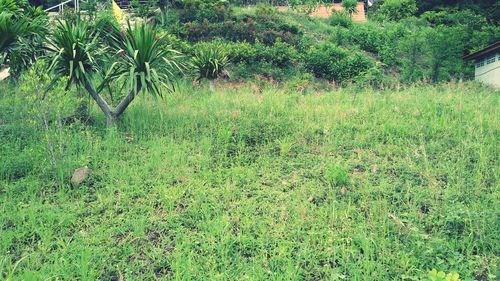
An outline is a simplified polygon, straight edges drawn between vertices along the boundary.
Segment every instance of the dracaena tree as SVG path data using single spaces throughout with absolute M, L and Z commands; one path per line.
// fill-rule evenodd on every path
M 182 71 L 181 54 L 168 46 L 163 35 L 157 34 L 153 28 L 146 24 L 135 24 L 133 27 L 129 24 L 125 32 L 114 37 L 114 41 L 110 46 L 104 45 L 97 39 L 97 35 L 85 22 L 77 21 L 73 23 L 59 22 L 57 27 L 49 43 L 49 52 L 52 57 L 52 63 L 50 68 L 56 75 L 56 79 L 62 77 L 69 77 L 67 88 L 73 85 L 85 89 L 106 116 L 108 126 L 113 124 L 120 117 L 137 95 L 147 93 L 157 96 L 162 96 L 162 91 L 172 91 L 174 83 L 174 77 Z M 117 91 L 126 91 L 125 97 L 115 106 L 104 97 L 103 89 L 120 89 Z M 118 84 L 118 87 L 111 87 L 112 84 Z M 107 58 L 104 54 L 111 54 Z M 110 65 L 106 70 L 105 65 Z

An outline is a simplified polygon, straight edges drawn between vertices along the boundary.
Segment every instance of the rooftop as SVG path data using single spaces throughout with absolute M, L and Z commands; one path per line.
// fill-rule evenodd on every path
M 500 50 L 500 41 L 498 41 L 480 50 L 470 54 L 464 57 L 465 60 L 471 60 L 483 57 L 488 54 L 495 51 Z

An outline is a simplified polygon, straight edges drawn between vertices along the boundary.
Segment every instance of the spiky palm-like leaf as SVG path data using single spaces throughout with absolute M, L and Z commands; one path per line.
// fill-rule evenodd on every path
M 48 42 L 48 50 L 52 60 L 49 69 L 55 73 L 57 78 L 62 77 L 68 77 L 68 81 L 66 87 L 68 88 L 73 84 L 79 87 L 83 86 L 90 81 L 91 77 L 97 70 L 98 66 L 96 57 L 99 53 L 99 49 L 97 37 L 85 22 L 77 21 L 73 23 L 59 21 L 56 28 Z
M 35 61 L 37 57 L 41 52 L 44 36 L 47 30 L 47 26 L 48 18 L 45 12 L 40 8 L 35 8 L 28 5 L 27 1 L 21 0 L 0 0 L 0 64 L 5 63 L 10 65 L 10 69 L 11 74 L 19 74 L 21 70 L 25 68 Z
M 2 12 L 0 15 L 0 53 L 7 53 L 13 46 L 15 42 L 17 42 L 18 38 L 23 36 L 28 33 L 29 29 L 29 23 L 24 20 L 16 20 L 13 13 L 6 12 Z
M 24 2 L 20 0 L 0 0 L 0 12 L 7 12 L 15 15 L 19 15 L 22 14 L 22 10 L 23 6 L 25 6 L 26 3 L 22 3 Z
M 193 67 L 195 74 L 197 80 L 201 79 L 205 79 L 212 80 L 218 78 L 228 65 L 229 61 L 227 55 L 221 47 L 210 48 L 202 48 L 201 50 L 197 51 L 192 61 Z
M 128 91 L 136 95 L 142 90 L 158 96 L 162 95 L 162 88 L 169 90 L 173 90 L 174 80 L 178 73 L 182 72 L 183 64 L 179 61 L 182 57 L 181 53 L 177 52 L 166 45 L 165 36 L 157 33 L 150 25 L 142 23 L 136 24 L 132 28 L 129 22 L 127 29 L 123 35 L 116 38 L 114 47 L 118 61 L 114 62 L 106 78 L 107 81 L 122 81 Z

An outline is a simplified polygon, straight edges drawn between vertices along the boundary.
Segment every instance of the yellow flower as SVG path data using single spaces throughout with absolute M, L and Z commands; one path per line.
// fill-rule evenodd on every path
M 120 24 L 123 19 L 123 13 L 121 9 L 116 3 L 114 0 L 112 0 L 112 10 L 115 17 Z

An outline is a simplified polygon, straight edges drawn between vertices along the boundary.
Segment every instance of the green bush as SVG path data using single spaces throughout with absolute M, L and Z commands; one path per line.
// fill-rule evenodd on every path
M 343 82 L 353 78 L 367 70 L 374 65 L 373 63 L 369 58 L 357 51 L 347 50 L 330 43 L 323 43 L 313 48 L 306 54 L 305 63 L 307 69 L 314 73 L 316 77 L 339 82 Z
M 459 26 L 465 29 L 466 38 L 464 38 L 464 52 L 468 53 L 469 52 L 478 50 L 499 40 L 500 38 L 500 27 L 497 25 L 489 24 L 485 17 L 469 9 L 462 10 L 450 9 L 445 9 L 438 11 L 428 11 L 422 14 L 420 17 L 434 27 L 441 25 L 452 27 L 456 27 Z
M 398 41 L 407 31 L 406 23 L 386 23 L 382 25 L 374 23 L 367 23 L 363 24 L 354 24 L 349 28 L 338 28 L 331 39 L 339 45 L 356 45 L 363 50 L 371 53 L 379 57 L 386 65 L 394 65 L 397 61 L 394 51 L 394 46 L 396 46 Z
M 192 60 L 193 69 L 196 80 L 206 79 L 210 80 L 217 79 L 223 72 L 227 67 L 229 63 L 228 57 L 226 52 L 221 44 L 215 43 L 205 43 L 195 46 L 195 54 Z
M 180 20 L 185 23 L 195 21 L 200 23 L 206 20 L 210 22 L 221 22 L 228 18 L 230 14 L 230 7 L 228 1 L 220 0 L 181 0 L 177 2 L 181 8 L 179 12 Z
M 467 36 L 465 29 L 459 26 L 449 27 L 442 25 L 433 28 L 422 26 L 414 26 L 406 35 L 401 37 L 397 44 L 394 52 L 398 58 L 398 66 L 403 80 L 411 82 L 420 80 L 443 81 L 456 77 L 462 77 L 469 72 L 462 59 L 462 55 L 464 48 L 465 39 Z
M 334 26 L 339 26 L 347 28 L 352 26 L 352 20 L 349 14 L 345 12 L 342 12 L 334 11 L 331 16 L 329 20 L 331 25 Z
M 145 0 L 147 1 L 141 0 L 142 1 L 136 0 L 131 0 L 130 3 L 132 9 L 131 9 L 134 16 L 142 19 L 148 21 L 155 18 L 157 16 L 156 9 L 157 4 L 158 6 L 158 1 L 156 0 Z
M 256 46 L 258 53 L 258 59 L 271 63 L 274 67 L 283 68 L 291 67 L 299 59 L 299 55 L 296 49 L 288 43 L 277 41 L 271 46 L 266 46 L 257 42 Z
M 246 42 L 228 43 L 225 45 L 230 61 L 236 65 L 235 76 L 241 78 L 249 78 L 256 74 L 259 74 L 281 80 L 288 74 L 294 72 L 299 62 L 300 56 L 297 50 L 289 44 L 278 40 L 278 41 L 271 46 L 268 46 L 258 41 L 254 44 L 250 44 Z
M 255 42 L 257 32 L 256 29 L 255 23 L 252 18 L 245 18 L 239 21 L 231 20 L 227 20 L 223 22 L 211 23 L 207 20 L 200 22 L 189 22 L 184 25 L 185 30 L 185 34 L 182 34 L 186 39 L 192 42 L 207 40 L 211 40 L 215 38 L 223 38 L 232 41 L 238 41 Z
M 383 19 L 394 21 L 398 21 L 411 16 L 414 15 L 417 10 L 416 0 L 385 0 L 378 11 Z
M 226 45 L 226 49 L 228 54 L 228 56 L 231 62 L 236 64 L 241 63 L 254 63 L 258 58 L 258 52 L 257 48 L 253 45 L 247 42 L 231 42 Z

